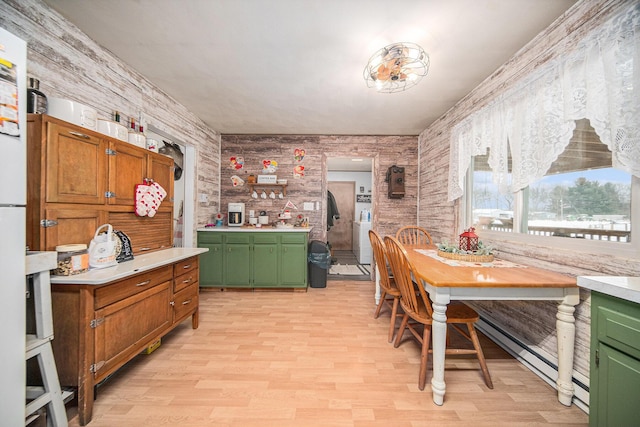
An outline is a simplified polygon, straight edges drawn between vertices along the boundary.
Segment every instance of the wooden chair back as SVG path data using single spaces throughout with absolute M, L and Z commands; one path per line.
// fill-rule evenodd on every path
M 434 246 L 433 240 L 428 232 L 424 228 L 417 226 L 404 226 L 398 230 L 395 237 L 398 241 L 404 245 L 429 246 Z
M 382 237 L 374 230 L 369 230 L 369 237 L 373 253 L 375 263 L 377 266 L 379 274 L 379 282 L 381 287 L 386 291 L 393 289 L 395 289 L 395 285 L 392 285 L 389 275 L 390 271 L 390 265 L 388 261 L 385 244 Z
M 422 322 L 431 323 L 425 317 L 424 310 L 419 309 L 423 306 L 426 308 L 426 314 L 429 320 L 433 313 L 430 300 L 423 286 L 414 284 L 414 280 L 417 276 L 414 268 L 408 257 L 405 249 L 398 239 L 387 235 L 384 240 L 395 283 L 401 294 L 401 304 L 405 312 L 415 320 Z

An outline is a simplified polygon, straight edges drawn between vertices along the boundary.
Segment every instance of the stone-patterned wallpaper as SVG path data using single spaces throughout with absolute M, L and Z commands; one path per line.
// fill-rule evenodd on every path
M 126 122 L 131 116 L 137 120 L 142 113 L 149 124 L 195 148 L 197 153 L 196 166 L 197 187 L 193 194 L 207 194 L 209 202 L 196 204 L 194 223 L 202 223 L 218 209 L 219 190 L 218 181 L 220 135 L 180 104 L 156 87 L 144 77 L 102 47 L 40 0 L 1 0 L 0 5 L 0 26 L 26 41 L 28 46 L 28 75 L 40 79 L 40 90 L 48 96 L 70 99 L 97 109 L 99 118 L 112 119 L 114 110 L 120 111 L 122 121 Z
M 326 192 L 327 186 L 326 159 L 334 157 L 364 157 L 373 159 L 372 184 L 372 227 L 383 234 L 394 234 L 401 224 L 415 224 L 417 219 L 417 136 L 366 136 L 242 135 L 223 135 L 221 158 L 221 207 L 225 213 L 229 202 L 242 202 L 246 204 L 246 209 L 265 210 L 273 221 L 288 199 L 299 208 L 297 212 L 309 217 L 312 230 L 310 238 L 326 241 Z M 233 187 L 231 176 L 237 175 L 245 181 L 249 174 L 259 175 L 263 168 L 263 160 L 275 160 L 278 164 L 277 176 L 288 180 L 287 195 L 284 199 L 253 199 L 246 184 L 242 187 Z M 386 171 L 392 165 L 405 166 L 405 198 L 399 199 L 388 199 L 387 194 Z M 320 202 L 321 210 L 302 211 L 304 202 Z M 231 166 L 231 157 L 243 157 L 244 164 L 242 170 Z M 304 177 L 294 178 L 295 166 L 304 166 Z M 305 151 L 304 159 L 299 162 L 294 158 L 296 148 Z
M 625 4 L 624 0 L 584 1 L 578 4 L 521 50 L 516 55 L 429 127 L 419 136 L 420 156 L 420 174 L 419 223 L 431 231 L 435 241 L 454 240 L 462 229 L 468 225 L 463 223 L 460 198 L 454 203 L 447 201 L 447 190 L 450 129 L 461 119 L 476 111 L 509 88 L 510 84 L 555 57 L 578 42 L 584 34 L 612 15 Z M 514 242 L 485 240 L 498 249 L 501 257 L 526 264 L 540 267 L 570 275 L 640 275 L 640 260 L 629 260 L 613 254 L 606 256 L 568 251 L 550 251 L 548 247 Z M 489 302 L 473 304 L 483 317 L 492 320 L 526 343 L 540 348 L 557 358 L 555 335 L 555 316 L 557 304 L 549 302 Z M 588 291 L 582 291 L 582 302 L 576 309 L 576 325 L 575 370 L 588 378 L 589 374 L 590 300 Z

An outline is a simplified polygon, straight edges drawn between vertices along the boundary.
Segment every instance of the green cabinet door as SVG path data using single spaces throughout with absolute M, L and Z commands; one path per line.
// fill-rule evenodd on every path
M 225 233 L 224 260 L 224 265 L 223 282 L 225 286 L 236 287 L 251 287 L 252 272 L 251 247 L 251 238 L 250 233 Z
M 307 287 L 307 233 L 283 233 L 281 239 L 280 282 L 281 286 L 286 287 Z
M 279 245 L 280 237 L 280 233 L 272 233 L 274 232 L 262 233 L 258 232 L 253 234 L 253 285 L 256 287 L 276 287 L 279 283 L 279 256 L 280 249 Z
M 592 343 L 590 365 L 590 397 L 589 418 L 591 427 L 602 426 L 636 426 L 640 417 L 639 397 L 640 393 L 640 304 L 592 291 L 591 296 L 591 335 Z
M 635 426 L 640 420 L 640 406 L 638 402 L 640 394 L 640 360 L 633 358 L 626 354 L 602 343 L 597 348 L 599 362 L 594 371 L 595 375 L 591 382 L 595 389 L 590 392 L 595 394 L 595 407 L 590 405 L 590 426 Z
M 204 232 L 198 232 L 198 247 L 207 248 L 210 250 L 200 255 L 199 278 L 199 287 L 221 287 L 223 284 L 223 237 L 220 233 Z
M 279 249 L 277 244 L 264 244 L 254 244 L 253 250 L 253 285 L 256 287 L 273 287 L 278 286 L 278 255 Z

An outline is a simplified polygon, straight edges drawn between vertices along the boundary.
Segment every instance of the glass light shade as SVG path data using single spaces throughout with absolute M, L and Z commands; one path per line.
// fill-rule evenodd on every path
M 403 91 L 415 85 L 428 73 L 429 63 L 429 58 L 425 51 L 417 44 L 404 42 L 391 44 L 381 49 L 372 55 L 368 62 L 363 74 L 368 87 L 375 87 L 377 91 L 385 93 L 390 93 Z

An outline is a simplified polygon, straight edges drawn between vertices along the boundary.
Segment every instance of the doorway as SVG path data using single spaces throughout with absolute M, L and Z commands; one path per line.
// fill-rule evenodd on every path
M 353 226 L 355 206 L 355 191 L 356 183 L 353 181 L 328 181 L 328 191 L 333 194 L 340 215 L 339 219 L 335 220 L 333 225 L 326 235 L 333 251 L 352 251 L 353 247 Z
M 343 231 L 331 229 L 327 233 L 327 239 L 334 250 L 345 250 L 351 252 L 358 246 L 358 242 L 353 241 L 353 234 L 354 222 L 360 221 L 361 213 L 366 210 L 371 211 L 372 203 L 371 203 L 373 187 L 373 158 L 361 157 L 332 157 L 327 154 L 327 173 L 326 177 L 327 189 L 333 192 L 332 188 L 340 182 L 350 183 L 348 194 L 344 196 L 345 201 L 340 203 L 338 207 L 341 219 L 348 215 L 348 223 L 343 223 Z M 338 242 L 338 247 L 334 246 L 334 241 Z M 349 212 L 343 212 L 348 206 Z M 345 209 L 340 205 L 346 205 Z

